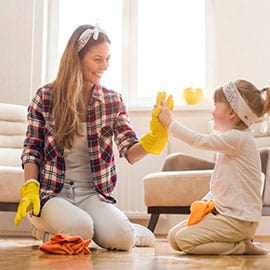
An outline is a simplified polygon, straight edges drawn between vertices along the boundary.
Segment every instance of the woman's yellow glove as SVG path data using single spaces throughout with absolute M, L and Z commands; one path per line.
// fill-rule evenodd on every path
M 171 95 L 166 99 L 167 94 L 165 93 L 167 92 L 158 92 L 156 100 L 156 105 L 152 112 L 152 118 L 150 122 L 150 132 L 149 132 L 144 136 L 140 139 L 140 142 L 145 151 L 152 154 L 160 154 L 166 145 L 168 141 L 168 132 L 166 127 L 159 121 L 158 116 L 160 112 L 161 108 L 162 100 L 166 100 L 166 103 L 167 107 L 171 110 L 173 109 L 174 103 L 173 96 Z
M 28 182 L 22 186 L 21 190 L 21 194 L 22 198 L 19 204 L 16 215 L 14 221 L 15 224 L 18 225 L 20 224 L 22 218 L 25 218 L 28 211 L 33 210 L 34 215 L 38 215 L 40 211 L 40 203 L 39 186 L 38 182 L 35 180 Z

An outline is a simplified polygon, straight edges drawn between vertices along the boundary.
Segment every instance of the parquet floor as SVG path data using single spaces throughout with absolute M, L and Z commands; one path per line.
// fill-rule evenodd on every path
M 263 256 L 193 256 L 177 253 L 170 249 L 165 236 L 157 236 L 156 242 L 154 248 L 134 248 L 127 252 L 106 251 L 92 245 L 90 255 L 75 256 L 61 255 L 47 255 L 38 250 L 38 246 L 42 243 L 28 236 L 10 236 L 0 235 L 0 270 L 31 270 L 35 269 L 42 270 L 106 270 L 155 270 L 194 269 L 199 270 L 204 269 L 208 270 L 225 269 L 231 270 L 242 269 L 257 269 L 261 270 L 270 269 L 270 254 Z M 266 248 L 270 250 L 270 236 L 265 237 L 260 237 L 254 240 L 260 241 Z

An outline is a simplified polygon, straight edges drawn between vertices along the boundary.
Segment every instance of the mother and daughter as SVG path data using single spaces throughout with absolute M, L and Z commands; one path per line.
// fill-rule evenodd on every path
M 28 217 L 33 226 L 32 235 L 46 243 L 53 234 L 62 233 L 79 235 L 85 239 L 93 239 L 96 244 L 105 249 L 127 250 L 134 246 L 153 246 L 155 236 L 145 227 L 130 222 L 125 214 L 114 205 L 115 200 L 111 195 L 117 180 L 113 147 L 113 139 L 117 147 L 120 157 L 124 157 L 131 165 L 137 162 L 148 154 L 159 154 L 166 145 L 170 134 L 195 147 L 214 151 L 218 153 L 210 185 L 210 192 L 198 203 L 212 207 L 208 214 L 199 212 L 201 219 L 190 225 L 185 221 L 171 229 L 168 236 L 169 242 L 173 249 L 192 254 L 264 254 L 268 253 L 260 244 L 252 241 L 260 219 L 262 207 L 261 194 L 261 178 L 260 157 L 250 130 L 249 126 L 270 110 L 270 89 L 257 90 L 251 83 L 241 80 L 231 82 L 217 89 L 214 94 L 215 107 L 212 113 L 216 132 L 206 135 L 187 128 L 172 119 L 173 97 L 169 96 L 166 100 L 166 93 L 159 93 L 150 124 L 150 131 L 139 140 L 129 121 L 127 110 L 120 94 L 101 85 L 100 79 L 109 66 L 111 41 L 106 33 L 97 25 L 81 25 L 72 33 L 62 56 L 57 76 L 54 81 L 38 89 L 28 108 L 28 123 L 23 152 L 21 157 L 24 170 L 25 182 L 21 189 L 21 199 L 15 218 L 15 224 L 19 225 L 22 218 Z

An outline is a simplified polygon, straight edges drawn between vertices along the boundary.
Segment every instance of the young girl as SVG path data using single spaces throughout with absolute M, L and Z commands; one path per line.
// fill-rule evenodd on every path
M 270 88 L 265 88 L 260 91 L 250 82 L 243 80 L 238 80 L 234 82 L 230 82 L 214 91 L 214 109 L 212 113 L 214 124 L 213 128 L 217 131 L 210 134 L 202 134 L 188 128 L 173 120 L 169 109 L 164 104 L 159 115 L 159 120 L 169 129 L 169 133 L 175 137 L 194 147 L 218 152 L 210 184 L 210 191 L 202 200 L 192 203 L 190 218 L 178 224 L 169 231 L 168 237 L 170 245 L 173 249 L 191 254 L 217 254 L 221 255 L 238 254 L 266 254 L 267 250 L 257 243 L 251 241 L 254 236 L 260 220 L 262 210 L 261 191 L 261 167 L 259 154 L 249 126 L 270 109 Z

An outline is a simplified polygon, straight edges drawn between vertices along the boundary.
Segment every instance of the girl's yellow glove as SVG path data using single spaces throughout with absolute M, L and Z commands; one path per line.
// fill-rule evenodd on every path
M 16 215 L 14 221 L 15 224 L 19 226 L 21 219 L 26 217 L 27 212 L 33 209 L 33 211 L 34 215 L 38 215 L 40 211 L 40 202 L 39 189 L 39 185 L 36 180 L 34 180 L 28 182 L 22 186 L 21 190 L 21 194 L 22 198 L 19 204 Z
M 171 110 L 173 109 L 174 103 L 173 96 L 171 95 L 166 99 L 167 94 L 165 93 L 167 92 L 158 92 L 156 100 L 156 105 L 152 112 L 152 118 L 150 122 L 150 132 L 149 132 L 144 136 L 140 139 L 140 142 L 145 151 L 152 154 L 159 154 L 162 152 L 168 141 L 168 132 L 166 127 L 159 121 L 158 117 L 159 113 L 160 113 L 162 100 L 165 100 L 166 100 L 166 103 L 167 107 Z

